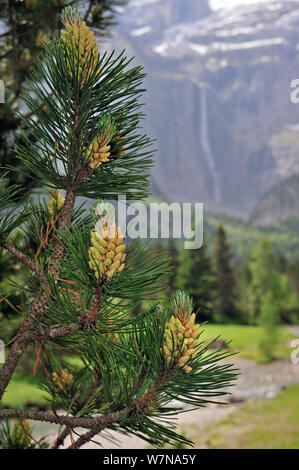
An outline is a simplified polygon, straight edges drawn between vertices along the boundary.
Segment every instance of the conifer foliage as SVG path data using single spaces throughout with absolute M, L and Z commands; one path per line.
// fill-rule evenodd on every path
M 23 168 L 22 163 L 15 158 L 8 140 L 13 135 L 16 140 L 17 130 L 20 125 L 25 128 L 24 124 L 15 113 L 16 109 L 22 105 L 21 95 L 24 88 L 26 74 L 32 70 L 36 55 L 43 49 L 45 43 L 55 36 L 61 25 L 60 17 L 62 9 L 69 4 L 78 4 L 80 0 L 0 0 L 0 19 L 1 23 L 0 44 L 0 76 L 5 84 L 5 103 L 0 106 L 0 158 L 1 166 L 13 162 Z M 116 14 L 126 5 L 126 0 L 86 0 L 85 5 L 84 20 L 88 26 L 96 27 L 98 35 L 107 36 L 109 27 L 115 23 Z M 19 172 L 9 174 L 10 181 L 24 184 L 30 180 L 32 186 L 32 179 L 27 180 L 23 174 Z M 30 129 L 26 130 L 30 135 Z
M 175 442 L 187 443 L 186 438 L 176 433 L 172 417 L 180 410 L 172 408 L 172 399 L 200 408 L 226 394 L 225 389 L 236 378 L 231 364 L 218 362 L 228 354 L 215 351 L 200 340 L 201 328 L 196 319 L 191 299 L 182 292 L 176 292 L 170 302 L 156 302 L 158 293 L 162 293 L 169 275 L 169 265 L 156 251 L 146 245 L 126 245 L 121 230 L 110 216 L 107 200 L 117 199 L 119 193 L 130 199 L 142 198 L 148 194 L 148 169 L 151 165 L 151 140 L 137 131 L 142 117 L 139 98 L 142 91 L 143 74 L 140 67 L 132 67 L 125 55 L 106 54 L 99 50 L 92 33 L 75 8 L 67 7 L 62 16 L 64 27 L 59 37 L 45 44 L 42 57 L 38 59 L 29 77 L 23 97 L 34 118 L 22 116 L 34 139 L 22 134 L 23 144 L 14 146 L 15 153 L 40 186 L 48 188 L 50 197 L 45 201 L 19 200 L 17 206 L 10 204 L 18 188 L 0 188 L 1 219 L 0 228 L 0 244 L 3 250 L 23 264 L 25 269 L 31 273 L 31 280 L 22 286 L 25 300 L 19 311 L 24 315 L 23 325 L 12 342 L 5 362 L 0 370 L 0 397 L 1 399 L 24 352 L 32 343 L 37 355 L 34 370 L 49 399 L 48 410 L 0 408 L 0 418 L 20 420 L 12 431 L 8 424 L 1 427 L 2 447 L 19 438 L 20 447 L 33 447 L 28 420 L 45 421 L 59 425 L 59 433 L 51 448 L 61 447 L 70 434 L 72 448 L 78 448 L 94 438 L 103 444 L 109 430 L 136 434 L 156 447 Z M 9 234 L 17 227 L 22 227 L 29 242 L 23 252 L 9 241 Z M 156 298 L 147 311 L 133 317 L 130 313 L 136 298 L 142 299 Z M 90 212 L 75 205 L 76 196 L 98 199 Z
M 193 250 L 182 250 L 179 260 L 180 262 L 177 272 L 176 283 L 177 288 L 184 290 L 193 298 L 196 311 L 198 311 L 202 321 L 211 320 L 212 318 L 212 311 L 213 291 L 215 288 L 215 282 L 210 259 L 207 253 L 206 243 L 204 243 L 201 248 Z
M 214 310 L 215 309 L 214 317 L 218 322 L 223 323 L 238 320 L 239 314 L 236 305 L 236 280 L 233 271 L 230 248 L 226 238 L 226 234 L 222 226 L 219 226 L 216 232 L 212 255 L 213 263 L 212 263 L 215 274 L 215 280 L 216 284 Z

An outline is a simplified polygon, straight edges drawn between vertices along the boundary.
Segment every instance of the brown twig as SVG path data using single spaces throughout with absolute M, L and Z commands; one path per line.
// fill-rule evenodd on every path
M 47 308 L 48 304 L 48 293 L 44 291 L 40 295 L 31 306 L 29 314 L 25 319 L 13 343 L 9 354 L 5 362 L 0 370 L 0 400 L 2 397 L 4 392 L 21 357 L 32 339 L 32 336 L 29 332 L 34 330 L 35 321 L 37 317 L 43 314 Z M 69 227 L 71 223 L 72 213 L 76 196 L 75 189 L 72 187 L 67 190 L 67 192 L 64 205 L 61 214 L 59 228 Z M 61 240 L 57 238 L 54 244 L 54 252 L 50 259 L 51 263 L 48 271 L 53 274 L 54 278 L 59 275 L 59 268 L 60 260 L 63 256 L 65 248 Z
M 86 22 L 88 21 L 88 18 L 91 12 L 93 6 L 95 2 L 93 1 L 95 0 L 90 0 L 89 5 L 84 16 L 83 20 Z
M 54 441 L 50 444 L 49 449 L 58 449 L 62 444 L 63 446 L 64 441 L 69 434 L 70 432 L 70 428 L 67 426 L 66 426 Z
M 68 426 L 71 428 L 82 427 L 88 429 L 98 427 L 96 428 L 106 427 L 124 420 L 128 415 L 131 409 L 127 408 L 120 411 L 108 413 L 97 417 L 89 418 L 80 418 L 69 416 L 55 414 L 51 411 L 21 410 L 17 409 L 0 409 L 0 418 L 8 418 L 28 419 L 62 425 Z
M 83 313 L 83 315 L 79 319 L 79 323 L 71 322 L 66 324 L 66 325 L 49 328 L 46 328 L 40 336 L 36 337 L 36 339 L 41 340 L 52 340 L 59 337 L 64 336 L 68 336 L 73 334 L 83 328 L 95 327 L 96 323 L 96 318 L 102 304 L 102 299 L 100 294 L 101 286 L 99 286 L 91 306 L 90 309 Z
M 46 286 L 47 290 L 49 290 L 49 287 L 47 279 L 43 270 L 43 269 L 38 266 L 32 259 L 9 243 L 7 242 L 2 242 L 1 244 L 3 248 L 4 248 L 23 264 L 29 267 L 39 278 L 42 283 Z
M 0 38 L 6 37 L 6 36 L 10 35 L 12 31 L 10 30 L 5 32 L 1 34 L 0 33 Z
M 73 428 L 80 427 L 96 430 L 98 432 L 106 427 L 123 422 L 129 415 L 142 415 L 149 409 L 151 404 L 159 393 L 159 389 L 165 382 L 171 371 L 162 372 L 152 386 L 138 399 L 131 402 L 131 405 L 119 411 L 106 413 L 96 417 L 77 417 L 62 415 L 58 415 L 50 411 L 23 410 L 9 409 L 0 409 L 0 419 L 7 418 L 29 419 L 37 421 L 45 421 L 51 423 L 63 425 Z
M 69 323 L 65 325 L 60 327 L 46 328 L 42 335 L 37 338 L 37 339 L 42 340 L 52 340 L 59 337 L 63 336 L 67 336 L 75 333 L 79 330 L 81 329 L 81 325 L 78 323 Z
M 96 294 L 91 307 L 88 311 L 83 314 L 79 319 L 80 323 L 82 324 L 84 328 L 95 327 L 98 313 L 102 305 L 102 297 L 101 295 L 102 285 L 99 285 L 96 291 Z
M 66 449 L 78 449 L 88 442 L 96 435 L 102 430 L 100 429 L 91 429 L 82 435 L 71 445 Z

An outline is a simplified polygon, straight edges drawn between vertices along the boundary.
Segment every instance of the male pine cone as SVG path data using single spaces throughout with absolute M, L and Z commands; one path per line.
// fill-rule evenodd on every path
M 85 149 L 85 154 L 87 157 L 89 162 L 89 166 L 93 169 L 97 168 L 104 163 L 109 161 L 111 150 L 111 142 L 115 134 L 115 125 L 113 121 L 109 118 L 104 118 L 101 122 L 101 130 L 99 134 L 91 143 L 87 149 Z
M 51 217 L 55 215 L 63 206 L 65 201 L 65 199 L 57 189 L 51 189 L 50 192 L 51 197 L 49 198 L 48 203 L 48 212 L 50 216 Z
M 88 74 L 92 73 L 96 67 L 98 62 L 99 54 L 97 42 L 93 32 L 89 28 L 84 21 L 81 21 L 80 17 L 72 8 L 65 11 L 64 19 L 66 30 L 61 30 L 62 37 L 62 41 L 71 57 L 74 57 L 74 70 L 78 70 L 78 77 L 81 78 L 81 85 L 82 87 L 88 77 Z M 68 64 L 69 71 L 72 78 L 72 68 L 70 64 Z
M 186 364 L 190 359 L 195 357 L 197 353 L 196 348 L 198 344 L 198 340 L 200 325 L 195 325 L 195 314 L 187 312 L 182 305 L 182 311 L 178 308 L 175 315 L 172 315 L 166 325 L 164 337 L 163 351 L 165 359 L 168 365 L 172 363 L 176 366 L 183 368 L 186 372 L 190 372 L 193 368 Z
M 91 237 L 92 247 L 89 248 L 89 265 L 94 271 L 96 277 L 99 278 L 99 272 L 102 279 L 110 279 L 115 274 L 121 271 L 124 267 L 124 261 L 126 256 L 124 252 L 126 246 L 123 242 L 123 236 L 120 227 L 117 227 L 114 222 L 109 228 L 106 226 L 101 232 L 101 234 L 96 231 L 91 233 Z
M 89 162 L 89 166 L 93 169 L 95 169 L 99 167 L 102 163 L 107 162 L 109 161 L 110 151 L 110 145 L 108 145 L 108 141 L 106 139 L 99 137 L 94 140 L 90 145 L 88 149 L 89 154 L 90 152 Z

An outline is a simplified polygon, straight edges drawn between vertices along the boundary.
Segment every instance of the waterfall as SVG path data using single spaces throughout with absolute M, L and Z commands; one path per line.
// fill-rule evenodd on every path
M 221 203 L 222 199 L 219 176 L 217 172 L 215 161 L 211 146 L 210 144 L 208 126 L 208 116 L 207 99 L 207 95 L 205 85 L 199 83 L 200 93 L 200 139 L 203 151 L 204 157 L 211 174 L 213 182 L 213 198 L 216 203 Z

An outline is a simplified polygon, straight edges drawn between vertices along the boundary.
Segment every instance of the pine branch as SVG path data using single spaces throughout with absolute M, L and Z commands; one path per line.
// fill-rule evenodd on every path
M 69 434 L 71 429 L 70 427 L 66 426 L 54 441 L 50 444 L 49 449 L 58 449 L 62 444 L 63 446 L 64 441 Z
M 27 419 L 67 426 L 71 428 L 81 427 L 89 429 L 95 427 L 100 428 L 119 423 L 125 419 L 131 411 L 127 408 L 120 411 L 108 413 L 95 418 L 79 418 L 63 415 L 57 415 L 50 411 L 23 410 L 9 409 L 0 409 L 0 418 L 10 418 Z
M 3 33 L 0 34 L 0 38 L 2 38 L 8 36 L 12 33 L 12 30 L 8 30 L 10 31 L 7 31 Z
M 32 259 L 9 243 L 7 242 L 1 242 L 2 247 L 4 248 L 11 253 L 11 254 L 25 265 L 29 267 L 39 278 L 42 283 L 46 286 L 47 290 L 49 290 L 49 287 L 47 279 L 43 270 L 43 269 L 38 266 Z
M 79 322 L 77 323 L 72 322 L 60 327 L 46 328 L 41 336 L 39 336 L 39 340 L 52 340 L 59 337 L 71 335 L 75 333 L 79 330 L 83 328 L 95 327 L 96 323 L 96 319 L 100 309 L 102 305 L 102 299 L 100 294 L 102 286 L 98 286 L 94 299 L 90 308 L 79 318 Z
M 102 298 L 100 293 L 102 288 L 101 284 L 97 289 L 96 292 L 95 299 L 94 297 L 93 303 L 90 309 L 81 316 L 79 320 L 81 324 L 82 324 L 84 328 L 93 327 L 95 326 L 97 315 L 102 305 Z
M 82 326 L 78 323 L 69 323 L 61 327 L 57 327 L 49 328 L 45 329 L 45 330 L 42 335 L 37 338 L 40 340 L 51 340 L 55 339 L 59 337 L 72 335 L 82 328 Z
M 87 22 L 93 6 L 94 6 L 95 1 L 94 0 L 90 0 L 89 3 L 88 7 L 84 16 L 84 21 Z
M 127 417 L 141 415 L 145 413 L 156 396 L 160 387 L 161 387 L 170 374 L 170 370 L 166 373 L 162 373 L 155 382 L 139 399 L 132 401 L 129 406 L 119 411 L 106 413 L 97 417 L 88 418 L 80 417 L 75 417 L 63 415 L 58 415 L 50 411 L 23 410 L 9 409 L 0 409 L 0 418 L 3 419 L 8 418 L 29 419 L 37 421 L 44 421 L 55 424 L 64 425 L 70 428 L 83 427 L 83 428 L 92 429 L 96 428 L 97 433 L 101 430 L 114 424 L 118 424 L 126 420 Z
M 43 292 L 31 306 L 29 314 L 25 319 L 13 343 L 9 354 L 5 362 L 0 370 L 0 400 L 2 397 L 18 363 L 22 355 L 31 341 L 32 337 L 28 332 L 33 330 L 36 318 L 46 310 L 48 303 L 48 296 L 46 292 Z M 59 227 L 69 227 L 71 222 L 71 217 L 75 201 L 75 188 L 70 188 L 67 193 L 64 206 L 62 212 Z M 55 244 L 56 253 L 50 257 L 50 260 L 55 263 L 50 265 L 49 271 L 53 274 L 57 276 L 59 269 L 59 258 L 57 255 L 58 252 L 63 257 L 64 248 L 60 240 L 57 240 Z
M 21 357 L 29 344 L 34 338 L 32 333 L 34 329 L 34 318 L 30 316 L 25 319 L 25 320 L 12 345 L 10 353 L 7 359 L 0 370 L 0 398 L 1 398 Z M 52 339 L 73 334 L 83 327 L 93 326 L 98 312 L 102 302 L 99 291 L 97 292 L 92 305 L 90 309 L 82 315 L 82 319 L 80 323 L 70 323 L 61 327 L 47 329 L 40 339 Z M 35 303 L 35 310 L 31 309 L 32 314 L 35 312 L 40 313 L 46 307 L 45 302 L 47 302 L 47 294 L 43 293 Z M 39 308 L 36 307 L 36 303 L 38 303 Z M 63 220 L 67 220 L 66 216 Z
M 71 445 L 66 449 L 78 449 L 88 442 L 102 430 L 98 429 L 90 429 L 92 430 L 88 431 L 81 436 L 75 441 L 73 445 Z
M 31 341 L 31 336 L 27 334 L 29 330 L 33 330 L 36 318 L 40 315 L 44 313 L 48 305 L 48 293 L 44 291 L 32 305 L 28 316 L 24 321 L 11 347 L 11 351 L 2 367 L 0 371 L 0 399 L 2 399 L 3 394 L 22 355 Z M 65 228 L 70 226 L 71 222 L 72 214 L 75 202 L 77 185 L 78 186 L 86 176 L 78 169 L 73 186 L 71 186 L 67 189 L 65 201 L 59 222 L 58 228 L 63 231 Z M 53 245 L 54 251 L 50 258 L 50 263 L 49 272 L 54 275 L 54 279 L 58 276 L 60 261 L 63 257 L 66 248 L 58 236 Z
M 31 340 L 30 335 L 28 335 L 27 331 L 23 331 L 22 326 L 11 347 L 10 352 L 5 362 L 0 370 L 0 399 L 1 399 L 9 383 L 17 365 L 24 351 L 25 351 Z M 24 326 L 26 319 L 23 324 Z
M 65 201 L 60 219 L 59 220 L 58 228 L 63 231 L 65 228 L 69 228 L 71 224 L 71 220 L 76 196 L 76 186 L 74 187 L 70 187 L 67 191 Z M 54 253 L 50 256 L 50 266 L 49 271 L 54 275 L 54 279 L 58 276 L 59 272 L 59 266 L 64 255 L 65 251 L 65 246 L 62 242 L 61 238 L 57 236 L 56 240 L 53 244 L 53 249 Z

